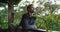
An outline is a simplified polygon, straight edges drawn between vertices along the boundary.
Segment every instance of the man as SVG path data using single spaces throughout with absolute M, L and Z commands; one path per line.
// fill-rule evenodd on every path
M 26 29 L 24 30 L 29 29 L 37 29 L 37 27 L 35 25 L 36 21 L 36 17 L 32 16 L 34 15 L 34 8 L 33 4 L 29 4 L 31 5 L 28 5 L 27 9 L 28 13 L 24 14 L 20 23 L 18 27 L 20 29 Z

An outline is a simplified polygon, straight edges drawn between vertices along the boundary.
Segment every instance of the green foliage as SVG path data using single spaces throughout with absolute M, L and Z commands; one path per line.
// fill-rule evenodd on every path
M 43 0 L 41 3 L 42 4 L 43 2 L 44 4 L 44 8 L 42 7 L 37 7 L 36 9 L 37 11 L 36 12 L 37 14 L 35 15 L 34 15 L 37 19 L 36 20 L 36 24 L 39 28 L 49 30 L 60 30 L 60 15 L 55 15 L 53 12 L 57 11 L 59 9 L 59 5 L 55 4 L 50 5 L 52 4 L 48 2 L 47 1 L 45 4 Z M 22 5 L 22 4 L 26 6 L 19 6 L 18 4 L 18 9 L 13 11 L 14 15 L 14 22 L 13 23 L 18 25 L 15 26 L 19 25 L 20 22 L 23 15 L 23 14 L 27 12 L 26 7 L 27 9 L 27 3 L 30 3 L 26 1 L 26 2 L 19 4 Z M 5 9 L 1 11 L 0 12 L 0 28 L 6 28 L 7 30 L 8 26 L 8 12 L 5 4 L 1 3 L 0 4 L 1 4 L 0 8 L 2 5 Z M 46 11 L 48 10 L 50 14 L 43 16 L 42 14 Z M 32 3 L 34 3 L 34 0 L 32 0 Z M 22 9 L 24 10 L 19 10 Z M 57 9 L 57 10 L 56 11 L 56 9 Z M 18 11 L 18 12 L 17 13 L 17 11 Z M 39 16 L 38 14 L 39 13 Z
M 53 15 L 53 14 L 50 14 L 50 15 L 44 16 L 44 18 L 42 19 L 41 18 L 39 19 L 39 18 L 37 18 L 37 23 L 36 23 L 39 28 L 46 29 L 46 30 L 60 30 L 59 26 L 60 27 L 60 24 L 59 23 L 60 23 L 60 20 L 58 20 L 59 17 L 58 17 L 58 15 Z M 41 20 L 40 19 L 41 19 Z M 44 20 L 43 20 L 44 19 Z

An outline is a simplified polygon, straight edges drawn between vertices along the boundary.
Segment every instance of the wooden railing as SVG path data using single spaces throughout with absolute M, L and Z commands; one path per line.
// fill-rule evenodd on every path
M 47 31 L 42 29 L 38 29 L 32 30 L 34 29 L 28 29 L 28 31 L 32 31 L 39 32 L 45 32 Z M 0 32 L 8 32 L 8 29 L 0 29 Z
M 46 32 L 46 30 L 40 29 L 34 29 L 36 30 L 29 29 L 29 31 L 41 32 Z

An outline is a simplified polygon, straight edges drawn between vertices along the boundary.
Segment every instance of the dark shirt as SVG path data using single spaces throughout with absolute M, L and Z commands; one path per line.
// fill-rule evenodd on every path
M 25 13 L 27 14 L 24 14 L 21 21 L 19 25 L 23 27 L 25 29 L 31 29 L 29 28 L 34 29 L 35 27 L 36 17 L 30 17 L 29 13 Z

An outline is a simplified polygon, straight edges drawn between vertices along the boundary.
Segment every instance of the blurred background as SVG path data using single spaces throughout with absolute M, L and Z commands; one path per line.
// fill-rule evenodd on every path
M 14 10 L 12 12 L 14 13 L 11 15 L 14 15 L 13 26 L 12 25 L 13 28 L 17 26 L 17 24 L 18 26 L 20 22 L 23 14 L 27 12 L 27 6 L 30 4 L 34 4 L 36 14 L 35 15 L 37 19 L 36 20 L 36 24 L 39 28 L 40 29 L 44 29 L 48 31 L 48 30 L 53 31 L 60 31 L 60 0 L 22 0 L 16 5 L 14 5 Z M 0 3 L 0 28 L 4 29 L 8 29 L 8 4 L 2 3 Z

